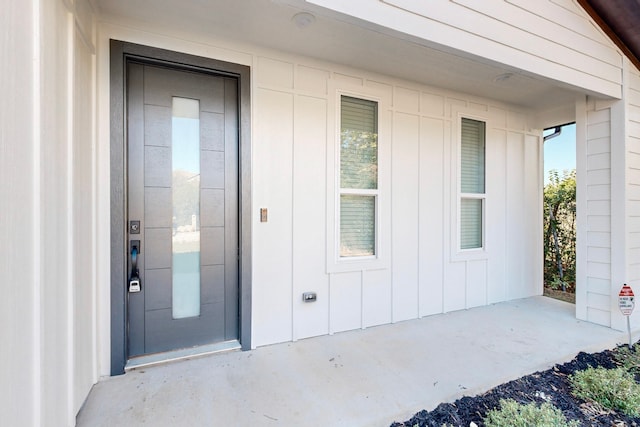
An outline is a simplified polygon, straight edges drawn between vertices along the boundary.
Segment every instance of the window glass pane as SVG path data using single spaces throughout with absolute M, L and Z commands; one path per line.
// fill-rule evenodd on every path
M 375 196 L 341 195 L 340 200 L 340 257 L 370 256 L 375 254 Z
M 461 230 L 460 241 L 461 249 L 474 249 L 482 247 L 482 199 L 469 199 L 463 198 L 461 201 Z
M 172 176 L 173 220 L 172 255 L 172 311 L 174 319 L 198 316 L 200 312 L 200 171 L 199 100 L 173 97 L 172 135 Z
M 480 121 L 463 118 L 461 132 L 461 193 L 477 193 L 481 194 L 485 192 L 485 123 Z
M 341 101 L 341 136 L 340 159 L 340 187 L 354 189 L 377 189 L 378 143 L 377 102 L 342 96 Z

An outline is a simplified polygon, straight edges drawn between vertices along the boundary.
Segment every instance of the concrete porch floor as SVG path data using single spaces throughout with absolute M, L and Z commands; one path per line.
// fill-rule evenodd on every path
M 392 422 L 405 420 L 421 409 L 431 410 L 441 402 L 452 401 L 465 395 L 473 396 L 504 382 L 570 360 L 580 351 L 599 351 L 628 341 L 628 334 L 574 319 L 574 305 L 542 297 L 524 299 L 382 326 L 263 347 L 247 352 L 234 351 L 133 370 L 122 376 L 105 379 L 95 385 L 77 419 L 77 426 L 389 426 Z

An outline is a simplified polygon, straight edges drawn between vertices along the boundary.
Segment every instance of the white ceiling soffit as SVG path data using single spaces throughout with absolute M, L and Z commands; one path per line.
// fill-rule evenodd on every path
M 99 9 L 105 20 L 128 18 L 157 24 L 174 30 L 224 38 L 307 56 L 429 85 L 536 109 L 541 109 L 573 103 L 577 92 L 568 86 L 494 63 L 440 46 L 434 46 L 423 40 L 412 40 L 405 35 L 378 28 L 372 24 L 310 5 L 302 0 L 99 0 Z M 307 17 L 297 24 L 293 17 L 300 12 L 310 12 L 315 19 Z

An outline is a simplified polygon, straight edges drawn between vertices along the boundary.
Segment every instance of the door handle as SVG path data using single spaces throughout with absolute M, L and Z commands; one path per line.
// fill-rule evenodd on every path
M 131 241 L 131 272 L 129 280 L 129 293 L 141 292 L 141 281 L 139 276 L 139 272 L 137 266 L 140 244 L 140 240 Z

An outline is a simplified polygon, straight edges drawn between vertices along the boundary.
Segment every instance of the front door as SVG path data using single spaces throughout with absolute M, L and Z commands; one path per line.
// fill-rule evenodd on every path
M 133 283 L 128 285 L 127 323 L 128 358 L 137 356 L 238 339 L 238 83 L 237 78 L 151 64 L 127 62 L 126 84 L 127 178 L 126 195 L 128 277 Z

